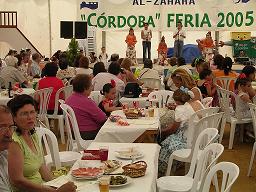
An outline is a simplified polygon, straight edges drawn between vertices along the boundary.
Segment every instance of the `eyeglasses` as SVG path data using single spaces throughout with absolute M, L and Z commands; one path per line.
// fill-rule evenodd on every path
M 30 116 L 34 116 L 32 117 L 36 116 L 37 112 L 36 114 L 36 111 L 32 111 L 28 112 L 22 112 L 18 115 L 23 118 L 28 118 Z
M 18 126 L 12 125 L 8 127 L 0 127 L 0 132 L 5 132 L 9 131 L 13 132 L 16 131 L 17 127 Z

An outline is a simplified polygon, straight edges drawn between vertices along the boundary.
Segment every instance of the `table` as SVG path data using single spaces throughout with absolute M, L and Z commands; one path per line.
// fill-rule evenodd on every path
M 156 192 L 156 182 L 158 170 L 158 160 L 160 148 L 159 144 L 149 144 L 127 143 L 102 143 L 92 142 L 88 149 L 99 149 L 100 146 L 108 146 L 109 150 L 109 154 L 108 159 L 114 160 L 118 160 L 122 162 L 123 166 L 132 162 L 129 160 L 120 160 L 115 157 L 115 151 L 126 148 L 130 147 L 134 147 L 138 149 L 143 151 L 144 157 L 138 160 L 144 160 L 147 164 L 146 175 L 142 177 L 136 178 L 132 178 L 132 183 L 126 186 L 117 188 L 110 188 L 110 191 L 127 192 Z M 63 176 L 47 183 L 45 183 L 49 185 L 58 187 L 68 181 L 74 181 L 78 188 L 77 191 L 82 192 L 99 192 L 99 188 L 97 182 L 94 180 L 77 180 L 73 179 L 69 172 L 68 176 Z M 73 166 L 71 170 L 78 168 L 82 164 L 88 164 L 92 165 L 99 164 L 101 161 L 86 161 L 78 160 Z M 120 167 L 115 173 L 119 173 L 123 171 Z
M 7 105 L 8 101 L 12 100 L 10 99 L 13 99 L 8 97 L 8 93 L 6 89 L 5 91 L 1 91 L 0 94 L 0 105 Z M 25 94 L 29 95 L 34 93 L 36 91 L 32 88 L 21 88 L 24 90 L 20 93 L 17 94 Z M 18 93 L 13 93 L 16 94 Z
M 112 122 L 108 119 L 104 125 L 102 126 L 95 139 L 96 142 L 101 142 L 122 143 L 132 143 L 144 133 L 147 131 L 155 131 L 155 133 L 157 133 L 159 126 L 159 114 L 158 109 L 155 109 L 155 117 L 144 117 L 137 119 L 126 119 L 125 114 L 120 110 L 112 112 L 113 115 L 118 115 L 122 117 L 123 119 L 127 120 L 130 125 L 128 126 L 121 126 L 117 125 L 117 123 Z

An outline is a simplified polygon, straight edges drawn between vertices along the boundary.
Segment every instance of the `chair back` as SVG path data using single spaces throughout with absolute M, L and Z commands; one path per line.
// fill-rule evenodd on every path
M 200 155 L 198 153 L 199 148 L 197 144 L 196 147 L 197 147 L 196 150 L 197 152 L 193 154 L 193 156 L 191 164 L 192 168 L 193 168 L 191 172 L 190 169 L 188 175 L 194 178 L 191 190 L 191 192 L 197 192 L 198 186 L 198 184 L 202 184 L 205 179 L 206 175 L 212 167 L 214 165 L 215 165 L 218 159 L 223 152 L 224 150 L 224 146 L 218 143 L 212 143 L 210 144 L 204 148 Z M 194 172 L 192 172 L 193 170 L 194 168 Z
M 165 105 L 169 103 L 174 102 L 173 97 L 173 91 L 163 90 L 158 90 L 160 91 L 155 91 L 151 92 L 148 96 L 148 100 L 151 101 L 155 101 L 159 103 L 159 107 L 161 108 L 165 107 Z
M 74 77 L 70 78 L 66 84 L 66 86 L 72 85 L 72 82 L 74 78 L 72 78 Z
M 43 145 L 46 150 L 46 154 L 51 156 L 53 163 L 53 164 L 56 168 L 56 170 L 60 169 L 61 165 L 60 159 L 59 152 L 58 142 L 56 137 L 54 133 L 50 130 L 42 127 L 38 127 L 37 129 L 36 127 L 36 132 L 39 138 L 39 141 L 41 141 Z
M 102 100 L 103 98 L 103 95 L 99 92 L 101 91 L 92 91 L 89 97 L 90 98 L 97 104 L 97 107 Z
M 217 77 L 216 79 L 216 83 L 222 88 L 226 90 L 230 90 L 233 91 L 234 89 L 234 87 L 231 87 L 231 90 L 230 87 L 232 82 L 234 83 L 236 80 L 236 78 L 232 77 Z
M 199 122 L 195 124 L 193 133 L 190 135 L 193 135 L 192 142 L 192 147 L 196 140 L 196 139 L 203 130 L 207 128 L 216 128 L 214 129 L 218 130 L 221 121 L 224 114 L 223 111 L 222 113 L 218 113 L 204 117 L 198 121 Z
M 203 98 L 202 101 L 201 101 L 205 108 L 213 107 L 212 106 L 213 97 L 205 97 L 207 98 Z
M 73 89 L 72 85 L 68 85 L 70 86 L 66 86 L 61 88 L 56 92 L 55 99 L 55 104 L 54 111 L 53 115 L 56 116 L 58 115 L 59 105 L 59 104 L 58 100 L 59 102 L 61 95 L 64 100 L 65 100 L 72 94 L 73 90 Z
M 219 172 L 222 172 L 221 188 L 220 192 L 228 192 L 230 191 L 232 186 L 238 177 L 239 175 L 239 168 L 236 164 L 229 162 L 220 162 L 212 167 L 208 173 L 204 181 L 201 186 L 201 190 L 198 191 L 209 192 L 210 192 L 210 189 L 211 183 L 215 176 L 217 176 L 218 171 Z
M 249 103 L 250 110 L 252 118 L 253 125 L 254 135 L 255 137 L 256 133 L 256 104 Z
M 194 150 L 193 150 L 191 162 L 189 171 L 187 174 L 187 176 L 194 178 L 196 170 L 198 157 L 199 156 L 199 152 L 200 150 L 204 150 L 206 147 L 207 146 L 212 143 L 218 134 L 218 130 L 214 128 L 206 128 L 206 129 L 202 131 L 196 139 L 196 141 L 194 146 Z M 204 141 L 208 140 L 207 141 L 207 142 Z
M 139 80 L 142 81 L 144 83 L 143 86 L 144 87 L 145 87 L 149 88 L 154 89 L 156 88 L 160 90 L 161 88 L 162 90 L 161 81 L 160 79 L 148 78 L 143 78 Z
M 256 104 L 256 96 L 254 96 L 253 99 L 252 99 L 254 104 Z
M 34 99 L 38 102 L 39 102 L 39 111 L 38 116 L 39 120 L 44 121 L 45 121 L 45 118 L 47 114 L 48 106 L 51 94 L 53 90 L 53 89 L 51 86 L 50 88 L 46 88 L 38 90 L 33 94 Z
M 83 140 L 81 137 L 79 130 L 79 128 L 76 117 L 74 111 L 71 107 L 66 104 L 61 104 L 60 106 L 62 109 L 64 114 L 65 120 L 66 129 L 68 134 L 68 150 L 72 150 L 75 148 L 74 144 L 76 143 L 78 152 L 79 151 L 84 150 L 81 143 L 79 142 Z M 73 136 L 74 135 L 75 140 L 74 141 Z M 72 136 L 72 131 L 73 133 L 74 134 Z
M 235 101 L 236 97 L 236 96 L 233 92 L 220 88 L 218 88 L 219 96 L 219 100 L 221 109 L 225 114 L 225 116 L 230 123 L 231 119 L 231 115 L 232 109 L 234 112 L 234 108 L 232 104 L 232 100 Z
M 196 112 L 190 117 L 189 122 L 189 126 L 187 132 L 187 147 L 192 149 L 192 152 L 196 141 L 196 139 L 202 131 L 206 128 L 214 128 L 218 129 L 221 120 L 223 116 L 223 113 L 218 113 L 219 109 L 218 107 L 212 107 L 214 108 L 203 109 Z

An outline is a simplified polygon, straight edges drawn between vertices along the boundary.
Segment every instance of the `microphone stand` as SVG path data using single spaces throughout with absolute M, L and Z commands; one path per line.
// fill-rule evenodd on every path
M 180 47 L 180 43 L 179 40 L 180 42 L 179 33 L 180 32 L 179 29 L 177 34 L 178 36 L 178 47 L 177 45 L 178 49 L 178 55 L 177 53 L 179 59 L 180 56 L 180 52 L 179 54 Z

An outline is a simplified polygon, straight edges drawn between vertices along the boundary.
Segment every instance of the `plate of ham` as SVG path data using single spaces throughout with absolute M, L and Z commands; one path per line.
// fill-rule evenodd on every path
M 94 167 L 83 167 L 85 168 L 80 168 L 72 170 L 71 174 L 74 178 L 79 179 L 96 179 L 101 176 L 103 175 L 104 171 L 102 168 Z

